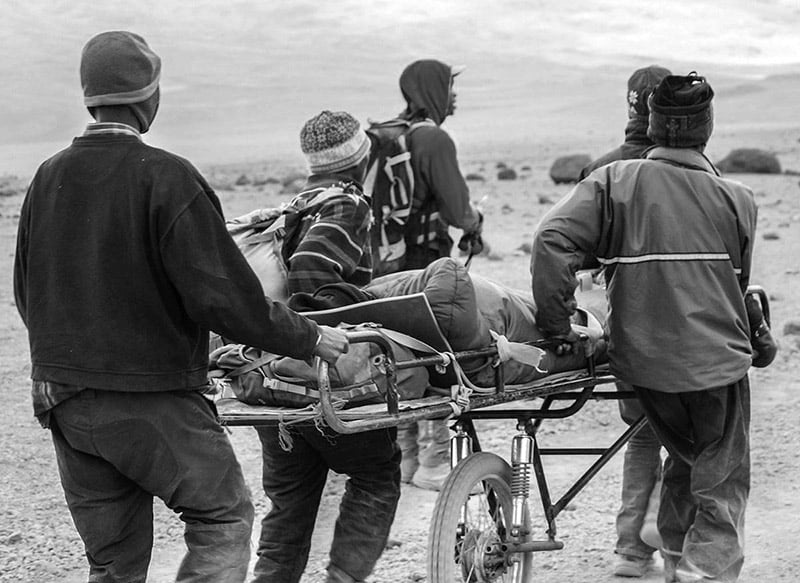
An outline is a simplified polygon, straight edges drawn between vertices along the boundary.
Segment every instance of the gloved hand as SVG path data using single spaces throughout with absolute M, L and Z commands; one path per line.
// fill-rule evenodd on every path
M 484 216 L 481 212 L 476 210 L 479 218 L 478 225 L 472 230 L 463 234 L 459 241 L 458 246 L 460 251 L 467 252 L 471 255 L 478 255 L 483 251 L 484 245 L 482 239 L 482 232 L 484 220 Z
M 760 305 L 753 295 L 745 295 L 745 302 L 750 330 L 750 336 L 751 346 L 753 350 L 752 366 L 759 368 L 763 368 L 771 364 L 777 353 L 778 347 L 764 318 Z
M 569 333 L 565 335 L 554 335 L 549 337 L 548 339 L 554 342 L 556 346 L 554 350 L 557 356 L 560 356 L 572 353 L 576 351 L 576 345 L 581 341 L 581 337 L 575 330 L 571 329 Z
M 464 233 L 458 243 L 458 249 L 471 255 L 478 255 L 483 251 L 484 247 L 483 241 L 480 232 L 475 231 L 468 233 Z

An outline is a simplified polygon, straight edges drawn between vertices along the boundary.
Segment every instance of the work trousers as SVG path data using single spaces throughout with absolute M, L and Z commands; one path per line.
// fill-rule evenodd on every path
M 187 548 L 176 578 L 180 583 L 239 583 L 245 580 L 250 554 L 250 540 L 254 511 L 242 472 L 226 434 L 218 423 L 214 404 L 195 391 L 131 393 L 86 389 L 56 406 L 52 411 L 51 430 L 61 481 L 72 518 L 83 541 L 89 565 L 89 583 L 142 583 L 146 581 L 153 543 L 153 498 L 158 497 L 185 522 L 184 538 Z
M 643 559 L 651 557 L 655 549 L 641 540 L 640 533 L 649 511 L 653 513 L 652 505 L 657 509 L 660 495 L 661 459 L 661 443 L 648 422 L 629 439 L 624 454 L 621 499 L 621 506 L 616 518 L 617 541 L 615 550 L 617 554 Z M 620 414 L 623 420 L 631 426 L 645 413 L 638 399 L 620 399 L 619 404 Z M 629 385 L 623 385 L 621 389 L 631 390 Z
M 707 581 L 732 582 L 737 580 L 744 560 L 744 519 L 750 484 L 749 434 L 750 412 L 750 396 L 749 381 L 746 377 L 728 386 L 684 393 L 668 393 L 634 387 L 652 427 L 669 454 L 664 465 L 663 485 L 658 522 L 668 572 L 674 570 L 674 581 Z
M 319 428 L 310 423 L 288 426 L 288 441 L 275 424 L 256 428 L 262 445 L 263 457 L 262 487 L 273 505 L 263 519 L 253 583 L 298 583 L 307 563 L 318 510 L 329 470 L 348 476 L 340 505 L 329 555 L 329 581 L 362 581 L 370 574 L 385 548 L 400 496 L 400 451 L 396 443 L 396 428 L 384 429 L 353 434 L 336 434 L 328 428 Z

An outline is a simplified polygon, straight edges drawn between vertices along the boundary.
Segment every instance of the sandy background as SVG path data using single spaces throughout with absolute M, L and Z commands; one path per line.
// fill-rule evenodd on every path
M 0 396 L 5 404 L 0 429 L 0 581 L 84 582 L 83 550 L 64 504 L 48 434 L 31 417 L 27 339 L 13 303 L 11 268 L 22 191 L 39 162 L 78 135 L 89 118 L 82 107 L 77 71 L 80 48 L 93 33 L 119 27 L 140 32 L 164 59 L 162 108 L 147 141 L 189 157 L 210 177 L 229 216 L 285 201 L 280 182 L 304 169 L 296 138 L 303 121 L 323 109 L 346 109 L 362 119 L 391 117 L 402 108 L 396 80 L 405 63 L 428 56 L 469 66 L 457 83 L 459 112 L 448 124 L 458 141 L 464 173 L 480 174 L 486 180 L 470 182 L 475 200 L 485 197 L 486 235 L 493 255 L 476 258 L 471 270 L 522 289 L 528 288 L 528 255 L 523 251 L 541 215 L 570 188 L 552 184 L 546 173 L 556 155 L 577 152 L 597 156 L 621 141 L 625 122 L 625 83 L 632 69 L 656 62 L 683 73 L 696 68 L 716 89 L 716 130 L 707 152 L 716 161 L 736 147 L 755 146 L 774 152 L 786 170 L 800 172 L 800 51 L 795 30 L 800 11 L 796 1 L 706 1 L 664 3 L 576 0 L 567 6 L 554 0 L 493 2 L 406 2 L 401 13 L 396 2 L 254 2 L 109 2 L 6 0 L 0 30 L 4 53 L 0 68 L 6 88 L 0 95 L 0 254 L 7 262 L 0 278 Z M 781 354 L 771 368 L 753 371 L 753 490 L 748 512 L 747 561 L 741 582 L 796 581 L 800 574 L 796 545 L 800 540 L 797 411 L 800 404 L 800 381 L 797 377 L 800 342 L 788 325 L 800 322 L 797 293 L 800 282 L 800 176 L 736 175 L 753 188 L 760 208 L 753 281 L 768 289 Z M 558 520 L 565 550 L 536 556 L 537 582 L 615 581 L 610 575 L 621 462 L 618 455 Z M 400 545 L 386 552 L 371 580 L 376 583 L 424 581 L 428 520 L 436 495 L 405 486 L 393 535 Z M 545 425 L 542 446 L 589 445 L 609 441 L 624 428 L 612 403 L 592 403 L 577 416 Z M 182 552 L 181 523 L 157 502 L 156 544 L 149 583 L 171 581 Z M 325 498 L 305 583 L 320 581 L 342 479 L 333 477 Z M 231 435 L 261 513 L 268 507 L 259 487 L 260 457 L 254 432 L 238 427 Z M 514 425 L 487 423 L 479 428 L 486 448 L 507 457 Z M 547 460 L 555 493 L 577 477 L 591 460 Z M 517 181 L 496 180 L 499 162 L 517 170 Z M 644 580 L 662 581 L 658 571 Z

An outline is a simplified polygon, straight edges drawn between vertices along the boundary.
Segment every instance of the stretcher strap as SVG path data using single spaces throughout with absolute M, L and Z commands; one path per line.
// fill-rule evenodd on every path
M 324 417 L 322 412 L 321 405 L 317 404 L 310 404 L 303 408 L 292 411 L 293 416 L 306 411 L 312 414 L 308 417 L 300 417 L 293 419 L 284 419 L 285 412 L 279 412 L 278 427 L 278 436 L 279 444 L 282 450 L 287 452 L 291 452 L 293 448 L 293 440 L 290 429 L 291 425 L 299 423 L 306 423 L 310 419 L 314 424 L 317 430 L 321 435 L 325 436 L 324 425 Z M 332 399 L 332 407 L 337 410 L 343 409 L 346 402 L 340 399 Z
M 540 368 L 541 361 L 546 353 L 543 349 L 526 344 L 510 341 L 504 336 L 490 330 L 491 335 L 495 341 L 497 346 L 499 360 L 501 363 L 510 360 L 535 368 L 540 373 L 546 374 L 549 372 Z

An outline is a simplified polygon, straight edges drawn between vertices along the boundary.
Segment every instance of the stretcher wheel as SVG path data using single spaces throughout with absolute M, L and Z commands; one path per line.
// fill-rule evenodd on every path
M 508 463 L 495 454 L 478 451 L 460 462 L 448 477 L 436 501 L 429 533 L 428 583 L 467 583 L 512 582 L 513 562 L 518 561 L 518 583 L 527 582 L 532 575 L 531 565 L 532 553 L 511 553 L 504 547 L 507 542 L 524 542 L 530 540 L 530 519 L 526 503 L 521 537 L 513 541 L 509 532 L 512 514 L 511 469 Z

